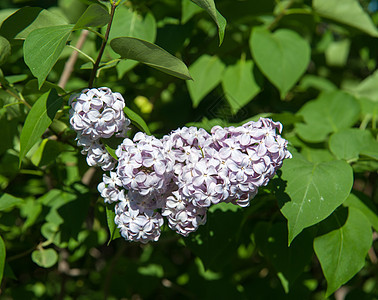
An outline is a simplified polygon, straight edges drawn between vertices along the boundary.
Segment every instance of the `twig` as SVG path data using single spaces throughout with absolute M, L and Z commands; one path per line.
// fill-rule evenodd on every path
M 284 15 L 285 17 L 286 11 L 288 9 L 293 5 L 294 1 L 295 0 L 291 0 L 282 10 L 268 26 L 267 29 L 269 30 L 273 29 L 276 24 L 281 20 Z
M 101 59 L 107 43 L 109 36 L 110 30 L 114 15 L 116 7 L 117 7 L 118 3 L 116 3 L 112 2 L 111 10 L 110 15 L 110 20 L 107 27 L 104 40 L 103 41 L 100 48 L 99 53 L 91 73 L 90 78 L 88 83 L 88 87 L 91 88 L 93 87 L 94 80 L 96 76 L 97 70 L 99 66 Z
M 72 73 L 79 53 L 76 51 L 74 51 L 69 58 L 66 63 L 63 71 L 58 84 L 60 87 L 64 89 Z M 79 49 L 79 51 L 82 47 L 89 33 L 89 31 L 87 30 L 83 30 L 76 44 L 75 48 Z

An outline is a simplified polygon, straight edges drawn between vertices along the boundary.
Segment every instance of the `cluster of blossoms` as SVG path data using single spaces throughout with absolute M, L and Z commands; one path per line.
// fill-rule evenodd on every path
M 114 93 L 107 87 L 96 89 L 84 89 L 81 93 L 71 96 L 70 101 L 71 108 L 70 113 L 70 123 L 72 127 L 77 133 L 77 137 L 78 145 L 83 147 L 82 154 L 87 155 L 87 163 L 91 166 L 99 166 L 105 171 L 112 170 L 115 166 L 116 162 L 109 154 L 101 142 L 100 138 L 109 138 L 114 135 L 124 137 L 128 128 L 126 127 L 130 124 L 130 120 L 126 118 L 123 112 L 125 105 L 124 99 L 120 93 Z
M 115 153 L 118 158 L 118 164 L 107 152 L 101 143 L 100 138 L 108 138 L 115 134 L 123 137 L 130 122 L 123 114 L 124 101 L 120 93 L 114 93 L 107 88 L 85 90 L 71 99 L 71 125 L 77 133 L 78 145 L 83 146 L 83 154 L 87 154 L 87 161 L 90 166 L 97 165 L 110 172 L 109 176 L 103 174 L 103 180 L 97 187 L 106 203 L 115 203 L 115 222 L 120 230 L 121 235 L 127 240 L 145 243 L 159 240 L 164 217 L 168 218 L 168 227 L 185 237 L 206 222 L 207 209 L 212 205 L 224 202 L 246 207 L 257 193 L 260 186 L 265 186 L 286 158 L 292 158 L 287 148 L 287 141 L 280 136 L 282 124 L 263 117 L 256 122 L 249 122 L 237 127 L 213 127 L 210 134 L 204 130 L 193 127 L 178 129 L 160 139 L 138 132 L 132 140 L 126 137 L 118 147 Z

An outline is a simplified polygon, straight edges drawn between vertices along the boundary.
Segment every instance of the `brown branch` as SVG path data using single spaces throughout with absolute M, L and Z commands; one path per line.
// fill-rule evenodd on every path
M 65 64 L 65 66 L 59 81 L 58 85 L 63 89 L 64 89 L 72 73 L 79 54 L 77 51 L 73 51 L 71 55 Z M 87 30 L 83 30 L 77 42 L 75 47 L 80 50 L 82 48 L 85 41 L 89 33 L 89 31 Z

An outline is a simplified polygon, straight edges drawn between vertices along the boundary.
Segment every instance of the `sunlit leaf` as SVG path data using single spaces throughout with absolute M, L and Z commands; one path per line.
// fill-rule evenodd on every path
M 39 87 L 41 87 L 47 76 L 59 58 L 68 40 L 74 25 L 62 25 L 58 26 L 40 28 L 33 31 L 28 35 L 24 43 L 24 59 L 34 76 L 37 77 Z
M 306 40 L 292 30 L 284 29 L 280 29 L 271 34 L 266 28 L 255 27 L 252 31 L 249 43 L 252 54 L 259 68 L 262 72 L 279 90 L 282 98 L 284 98 L 288 92 L 305 72 L 310 61 L 310 54 L 311 50 Z
M 222 16 L 216 8 L 215 4 L 213 0 L 193 0 L 191 1 L 195 3 L 202 8 L 209 14 L 216 24 L 218 28 L 219 38 L 219 45 L 221 45 L 223 41 L 225 32 L 225 30 L 227 23 L 226 19 Z
M 222 78 L 222 83 L 223 89 L 225 93 L 226 98 L 232 109 L 234 113 L 235 113 L 244 106 L 258 94 L 261 90 L 255 79 L 253 72 L 254 66 L 253 62 L 250 60 L 239 60 L 235 65 L 227 66 L 227 67 Z
M 23 203 L 23 199 L 19 198 L 7 193 L 4 193 L 0 198 L 0 211 L 2 211 L 19 205 Z
M 287 185 L 285 191 L 290 197 L 290 201 L 285 202 L 282 206 L 281 211 L 288 221 L 289 237 L 289 243 L 305 228 L 318 223 L 327 217 L 340 205 L 346 200 L 351 190 L 353 182 L 353 172 L 351 167 L 344 161 L 332 161 L 317 163 L 310 162 L 304 159 L 300 154 L 295 154 L 292 159 L 285 161 L 282 170 L 282 179 L 287 181 Z
M 32 252 L 32 258 L 33 262 L 34 262 L 41 267 L 45 268 L 49 268 L 56 264 L 58 260 L 58 256 L 57 252 L 54 249 L 51 248 L 47 249 L 39 249 Z
M 63 25 L 67 24 L 66 20 L 55 14 L 47 10 L 37 7 L 23 7 L 10 16 L 5 20 L 1 26 L 0 31 L 0 35 L 2 35 L 8 39 L 24 39 L 34 30 L 40 28 L 53 26 L 58 25 Z
M 108 243 L 108 246 L 111 241 L 120 237 L 121 237 L 119 230 L 116 225 L 114 220 L 115 216 L 114 206 L 110 207 L 107 204 L 106 209 L 106 214 L 107 222 L 109 230 L 110 236 Z
M 345 0 L 341 1 L 335 0 L 313 0 L 312 4 L 315 11 L 320 15 L 329 19 L 351 26 L 361 30 L 375 37 L 378 37 L 378 30 L 369 16 L 368 13 L 363 10 L 358 0 Z
M 20 142 L 21 146 L 20 155 L 19 153 L 20 164 L 27 153 L 32 147 L 40 138 L 47 128 L 49 127 L 53 120 L 57 111 L 59 110 L 63 102 L 62 98 L 58 96 L 57 92 L 55 90 L 51 90 L 41 96 L 32 107 L 25 121 L 25 124 L 21 133 Z
M 108 12 L 102 5 L 96 4 L 91 4 L 86 10 L 76 23 L 75 27 L 72 29 L 75 30 L 87 27 L 100 27 L 105 25 L 108 24 L 110 20 L 110 16 Z
M 2 282 L 3 275 L 5 264 L 6 252 L 6 248 L 3 240 L 1 236 L 0 237 L 0 282 Z
M 114 51 L 120 55 L 124 59 L 132 59 L 148 65 L 168 74 L 172 75 L 185 80 L 192 79 L 186 66 L 181 60 L 165 51 L 165 50 L 156 45 L 140 39 L 127 37 L 114 38 L 110 43 L 110 45 Z
M 143 119 L 143 118 L 129 108 L 125 106 L 124 111 L 127 117 L 131 120 L 132 124 L 133 124 L 141 130 L 148 134 L 149 135 L 151 135 L 151 133 L 147 125 Z
M 340 286 L 350 280 L 365 264 L 365 258 L 372 243 L 372 232 L 370 223 L 364 215 L 357 209 L 353 207 L 349 207 L 348 211 L 348 216 L 345 224 L 341 224 L 338 214 L 334 214 L 335 222 L 339 224 L 339 228 L 318 237 L 314 241 L 314 249 L 322 268 L 324 274 L 327 280 L 327 287 L 326 298 L 337 290 Z
M 189 69 L 191 74 L 193 78 L 193 81 L 187 81 L 188 89 L 193 103 L 193 107 L 197 107 L 203 98 L 218 85 L 221 81 L 223 73 L 225 67 L 223 63 L 219 58 L 215 56 L 211 57 L 211 56 L 205 54 L 199 58 L 191 65 Z
M 358 120 L 360 108 L 353 96 L 340 91 L 336 91 L 332 92 L 327 92 L 323 93 L 316 99 L 308 102 L 302 106 L 298 113 L 299 115 L 303 116 L 305 123 L 297 123 L 295 127 L 297 132 L 302 139 L 309 142 L 321 142 L 325 140 L 330 133 L 339 131 L 352 126 Z

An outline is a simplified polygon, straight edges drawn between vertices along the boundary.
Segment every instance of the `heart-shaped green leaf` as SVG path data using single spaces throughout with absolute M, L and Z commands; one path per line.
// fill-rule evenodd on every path
M 307 161 L 304 157 L 299 154 L 295 154 L 292 159 L 285 161 L 282 170 L 282 179 L 287 181 L 287 185 L 285 191 L 290 197 L 291 201 L 286 202 L 281 209 L 281 211 L 288 221 L 289 237 L 289 243 L 305 228 L 318 223 L 327 217 L 340 205 L 346 200 L 351 190 L 353 183 L 353 171 L 349 164 L 344 161 L 332 161 L 317 163 Z
M 64 48 L 74 26 L 75 25 L 61 25 L 57 26 L 40 28 L 33 31 L 28 35 L 24 43 L 24 59 L 34 76 L 38 79 L 38 86 L 41 87 L 47 76 L 59 58 Z
M 342 285 L 352 278 L 365 264 L 365 259 L 372 242 L 372 233 L 371 226 L 367 218 L 357 209 L 353 207 L 349 207 L 348 212 L 348 216 L 346 222 L 342 226 L 337 213 L 334 214 L 335 222 L 339 224 L 339 228 L 314 239 L 314 249 L 322 268 L 324 274 L 327 280 L 327 287 L 326 298 L 330 295 Z
M 339 131 L 352 126 L 358 120 L 360 108 L 353 96 L 339 91 L 335 91 L 333 92 L 329 92 L 323 93 L 316 99 L 307 103 L 299 110 L 298 115 L 303 116 L 305 123 L 295 123 L 296 130 L 299 136 L 306 141 L 311 142 L 321 142 L 325 140 L 330 133 Z
M 330 19 L 359 29 L 371 35 L 371 36 L 378 37 L 378 31 L 372 20 L 368 14 L 363 9 L 360 4 L 358 0 L 345 0 L 341 1 L 335 0 L 313 0 L 312 4 L 315 12 L 322 16 Z
M 246 60 L 240 60 L 234 65 L 228 66 L 222 78 L 222 83 L 223 89 L 225 93 L 226 98 L 232 109 L 233 113 L 237 113 L 239 109 L 240 109 L 245 105 L 255 96 L 261 91 L 260 86 L 256 82 L 253 72 L 254 65 L 252 60 L 244 61 Z
M 124 59 L 130 59 L 138 61 L 148 65 L 168 74 L 187 80 L 192 79 L 186 66 L 181 60 L 165 51 L 165 50 L 156 45 L 140 39 L 128 37 L 120 37 L 113 39 L 110 43 L 110 45 L 114 51 L 120 55 Z
M 265 28 L 257 27 L 252 30 L 250 41 L 250 49 L 257 65 L 262 72 L 279 90 L 282 98 L 284 98 L 287 93 L 305 72 L 310 61 L 310 48 L 306 40 L 305 40 L 294 31 L 286 29 L 280 29 L 272 33 Z
M 193 107 L 197 107 L 203 98 L 218 85 L 221 81 L 223 73 L 225 67 L 222 61 L 216 56 L 203 55 L 195 61 L 189 68 L 191 74 L 193 78 L 193 81 L 187 81 L 188 89 L 193 103 Z
M 39 249 L 32 252 L 32 260 L 38 265 L 44 268 L 49 268 L 53 266 L 58 260 L 58 256 L 57 252 L 54 249 L 51 248 L 47 249 Z
M 58 96 L 57 92 L 54 89 L 49 91 L 44 94 L 35 102 L 26 118 L 24 126 L 21 133 L 20 142 L 20 154 L 19 152 L 20 166 L 23 159 L 27 153 L 32 147 L 40 138 L 47 128 L 49 127 L 53 120 L 57 111 L 59 110 L 63 102 L 62 98 Z

